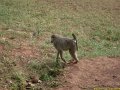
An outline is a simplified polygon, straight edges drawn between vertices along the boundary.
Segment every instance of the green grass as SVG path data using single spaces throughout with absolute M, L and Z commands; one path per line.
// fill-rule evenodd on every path
M 0 0 L 0 46 L 4 46 L 4 49 L 1 49 L 2 53 L 0 57 L 3 60 L 9 60 L 10 62 L 14 62 L 17 63 L 17 67 L 13 66 L 12 71 L 13 69 L 13 71 L 7 72 L 8 76 L 12 74 L 14 70 L 13 68 L 16 68 L 19 74 L 21 72 L 25 74 L 25 75 L 21 76 L 24 78 L 29 76 L 29 74 L 33 74 L 34 73 L 39 75 L 37 76 L 42 77 L 42 78 L 44 82 L 48 81 L 52 82 L 48 84 L 48 86 L 53 87 L 58 85 L 55 81 L 53 76 L 62 68 L 54 66 L 55 62 L 56 54 L 55 50 L 51 44 L 50 41 L 50 36 L 53 34 L 60 34 L 64 36 L 71 37 L 72 37 L 71 34 L 74 33 L 76 34 L 78 41 L 78 45 L 79 49 L 78 54 L 79 59 L 86 58 L 101 56 L 113 56 L 115 57 L 120 56 L 120 23 L 119 16 L 120 14 L 119 9 L 120 2 L 116 0 L 60 0 L 62 1 L 54 0 Z M 32 53 L 37 53 L 38 55 L 39 56 L 32 55 L 36 57 L 34 57 L 12 56 L 11 54 L 13 49 L 18 50 L 19 51 L 15 53 L 30 53 L 30 51 L 26 51 L 22 52 L 22 50 L 31 50 L 30 47 L 33 49 Z M 68 62 L 71 58 L 67 51 L 65 52 L 64 57 Z M 1 70 L 4 68 L 6 66 L 3 66 Z M 13 87 L 18 87 L 15 85 L 13 85 Z M 48 72 L 52 72 L 52 76 L 50 73 Z M 17 85 L 21 84 L 21 82 L 18 84 Z M 3 59 L 3 55 L 5 58 Z M 48 62 L 52 62 L 52 64 L 50 63 Z M 2 75 L 4 76 L 4 72 Z
M 62 64 L 61 65 L 56 63 L 57 62 L 48 62 L 50 63 L 44 62 L 46 63 L 41 63 L 41 64 L 35 61 L 33 61 L 29 63 L 28 68 L 29 66 L 29 71 L 32 71 L 36 76 L 38 73 L 39 78 L 43 83 L 45 86 L 50 88 L 51 86 L 51 88 L 56 87 L 59 85 L 61 85 L 61 82 L 55 78 L 59 77 L 58 76 L 62 74 L 63 70 L 63 68 L 64 68 Z
M 25 82 L 24 84 L 25 80 L 24 75 L 23 75 L 19 72 L 16 71 L 16 72 L 11 75 L 11 80 L 14 81 L 10 86 L 11 89 L 13 90 L 24 89 L 25 87 Z

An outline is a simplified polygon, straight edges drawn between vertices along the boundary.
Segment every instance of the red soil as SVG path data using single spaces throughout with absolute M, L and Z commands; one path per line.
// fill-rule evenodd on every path
M 97 87 L 102 88 L 102 87 L 107 88 L 116 88 L 120 87 L 120 58 L 114 58 L 104 57 L 100 57 L 98 58 L 91 59 L 85 60 L 87 59 L 83 60 L 80 60 L 79 63 L 69 66 L 65 68 L 65 71 L 63 76 L 61 76 L 61 79 L 64 85 L 54 89 L 55 90 L 95 90 L 93 89 Z M 105 88 L 104 90 L 106 90 Z

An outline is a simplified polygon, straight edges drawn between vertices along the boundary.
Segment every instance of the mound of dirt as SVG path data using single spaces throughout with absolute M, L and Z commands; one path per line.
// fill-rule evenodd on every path
M 94 88 L 115 88 L 120 87 L 120 58 L 116 58 L 102 57 L 98 57 L 100 58 L 96 58 L 87 60 L 80 60 L 78 64 L 76 64 L 69 66 L 66 67 L 63 76 L 60 77 L 63 83 L 63 86 L 61 86 L 57 88 L 53 89 L 56 90 L 95 90 Z M 100 90 L 104 90 L 102 89 L 100 89 Z M 97 90 L 99 90 L 97 89 L 95 89 Z

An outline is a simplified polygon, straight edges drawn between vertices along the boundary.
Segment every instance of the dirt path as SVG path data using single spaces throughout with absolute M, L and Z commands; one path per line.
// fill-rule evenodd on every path
M 113 88 L 120 87 L 120 58 L 114 58 L 102 57 L 98 57 L 100 58 L 96 58 L 87 60 L 80 60 L 78 64 L 71 66 L 69 66 L 65 68 L 65 72 L 63 76 L 61 78 L 62 82 L 63 80 L 64 85 L 57 88 L 54 90 L 95 90 L 92 88 L 97 87 L 110 87 L 108 88 L 112 87 Z M 98 88 L 97 90 L 99 90 Z

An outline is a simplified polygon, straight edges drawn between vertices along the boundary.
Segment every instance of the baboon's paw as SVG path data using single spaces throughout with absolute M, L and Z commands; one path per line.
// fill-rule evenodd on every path
M 74 61 L 73 64 L 77 64 L 78 62 L 79 61 Z

